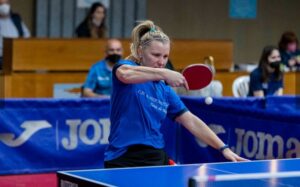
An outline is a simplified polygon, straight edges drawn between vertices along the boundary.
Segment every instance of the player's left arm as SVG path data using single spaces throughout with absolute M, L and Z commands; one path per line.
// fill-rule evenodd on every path
M 222 148 L 225 144 L 203 121 L 193 114 L 191 112 L 187 111 L 181 115 L 176 118 L 176 121 L 181 124 L 187 129 L 195 136 L 200 139 L 207 144 L 211 146 L 216 149 L 218 149 Z M 226 159 L 233 161 L 245 161 L 247 160 L 239 156 L 233 152 L 228 148 L 227 148 L 222 151 L 222 153 Z

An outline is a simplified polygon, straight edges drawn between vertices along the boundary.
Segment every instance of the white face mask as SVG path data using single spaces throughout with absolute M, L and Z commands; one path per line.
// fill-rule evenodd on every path
M 103 22 L 96 19 L 94 17 L 92 21 L 95 26 L 99 27 L 101 24 Z
M 10 11 L 10 5 L 8 4 L 4 4 L 0 5 L 0 15 L 5 16 L 9 15 Z

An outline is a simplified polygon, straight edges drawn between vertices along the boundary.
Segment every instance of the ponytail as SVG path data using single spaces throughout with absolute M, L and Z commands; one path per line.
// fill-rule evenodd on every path
M 132 42 L 130 47 L 131 51 L 131 55 L 126 59 L 132 60 L 136 62 L 140 62 L 139 61 L 138 51 L 139 47 L 143 47 L 148 46 L 150 42 L 155 41 L 159 41 L 164 43 L 166 42 L 170 42 L 170 40 L 168 36 L 157 26 L 151 21 L 147 20 L 142 22 L 133 29 L 132 34 Z

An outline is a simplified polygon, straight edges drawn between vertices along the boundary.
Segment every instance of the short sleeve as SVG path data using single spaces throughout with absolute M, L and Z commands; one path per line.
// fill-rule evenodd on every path
M 254 72 L 250 75 L 250 89 L 251 87 L 253 92 L 254 91 L 263 90 L 263 87 L 261 79 L 259 75 L 260 74 L 258 74 Z
M 96 72 L 96 68 L 92 67 L 89 72 L 86 80 L 83 86 L 84 88 L 88 88 L 94 90 L 96 88 L 97 78 Z
M 125 64 L 121 63 L 116 63 L 118 64 L 114 65 L 113 70 L 112 69 L 113 76 L 116 76 L 116 72 L 119 67 Z
M 112 70 L 113 83 L 116 84 L 125 84 L 123 83 L 117 78 L 116 73 L 116 72 L 119 67 L 123 65 L 128 65 L 135 66 L 137 65 L 133 62 L 127 60 L 123 60 L 119 61 L 117 64 L 115 64 Z
M 189 111 L 188 110 L 179 97 L 174 91 L 173 89 L 168 86 L 169 91 L 168 98 L 169 103 L 167 116 L 171 119 L 174 120 L 175 120 L 175 118 L 179 116 L 187 111 Z

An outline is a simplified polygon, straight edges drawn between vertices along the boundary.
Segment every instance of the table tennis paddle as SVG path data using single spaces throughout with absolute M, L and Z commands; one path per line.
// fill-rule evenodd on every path
M 182 73 L 186 80 L 188 84 L 189 88 L 189 90 L 196 90 L 201 89 L 209 85 L 213 78 L 213 74 L 211 69 L 206 65 L 202 64 L 192 64 L 188 66 L 182 71 Z

